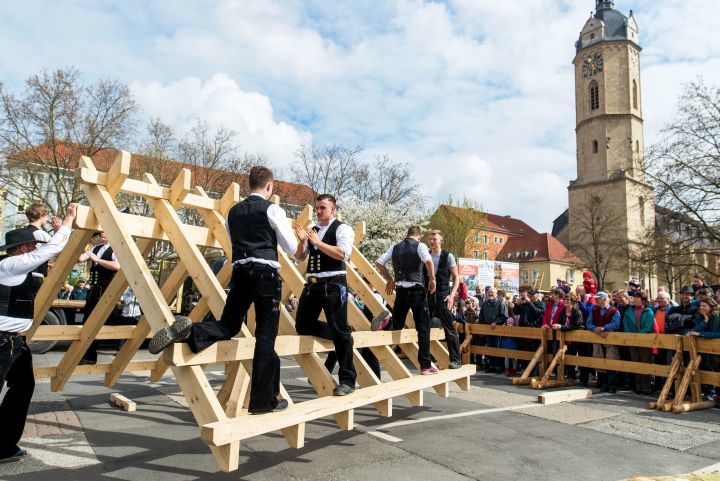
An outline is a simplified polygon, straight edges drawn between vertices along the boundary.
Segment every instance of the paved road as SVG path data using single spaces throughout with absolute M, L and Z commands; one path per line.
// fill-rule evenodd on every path
M 349 432 L 338 431 L 330 417 L 308 424 L 305 449 L 291 450 L 279 433 L 253 438 L 242 445 L 240 469 L 233 473 L 219 473 L 207 447 L 198 439 L 198 429 L 171 376 L 151 385 L 144 375 L 126 374 L 112 390 L 104 387 L 100 376 L 75 376 L 63 393 L 51 393 L 47 382 L 38 383 L 25 444 L 33 456 L 20 462 L 0 464 L 1 480 L 172 480 L 403 480 L 617 480 L 636 475 L 665 475 L 687 473 L 720 463 L 720 413 L 719 409 L 676 415 L 647 410 L 644 406 L 649 399 L 630 394 L 596 395 L 593 399 L 559 405 L 537 405 L 537 392 L 525 387 L 514 387 L 501 375 L 477 375 L 469 392 L 454 391 L 451 399 L 438 398 L 431 389 L 425 393 L 425 407 L 411 407 L 404 398 L 394 400 L 393 418 L 379 418 L 373 409 L 356 409 L 356 428 Z M 292 361 L 283 360 L 282 379 L 294 399 L 312 398 L 314 392 Z M 108 404 L 109 392 L 120 392 L 138 403 L 138 411 L 129 414 Z M 220 372 L 209 375 L 216 386 L 223 380 Z M 52 354 L 36 364 L 56 357 Z

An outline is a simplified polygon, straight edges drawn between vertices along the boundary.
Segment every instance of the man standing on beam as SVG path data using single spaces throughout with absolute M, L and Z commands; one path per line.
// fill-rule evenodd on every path
M 436 317 L 442 322 L 449 353 L 450 362 L 448 368 L 453 369 L 458 369 L 462 367 L 459 344 L 459 337 L 451 311 L 460 281 L 457 264 L 453 254 L 442 249 L 443 235 L 440 230 L 431 230 L 429 236 L 430 252 L 435 270 L 436 286 L 436 291 L 432 293 L 428 292 L 428 304 L 431 318 Z M 429 280 L 428 270 L 423 268 L 426 284 Z M 450 279 L 452 275 L 452 289 L 450 285 Z
M 261 414 L 284 410 L 288 405 L 287 400 L 278 399 L 280 391 L 280 360 L 274 348 L 279 326 L 281 287 L 277 249 L 278 243 L 285 252 L 297 257 L 302 251 L 293 232 L 283 209 L 268 200 L 273 195 L 273 172 L 268 167 L 256 166 L 251 169 L 248 178 L 251 195 L 230 209 L 226 223 L 232 246 L 232 256 L 233 270 L 230 289 L 220 321 L 210 320 L 194 324 L 188 317 L 178 316 L 173 324 L 157 332 L 149 344 L 149 351 L 155 355 L 175 342 L 187 342 L 192 352 L 197 353 L 218 341 L 230 339 L 239 332 L 251 304 L 255 305 L 255 348 L 253 356 L 249 414 Z
M 413 226 L 408 229 L 406 238 L 400 242 L 390 247 L 376 262 L 376 266 L 386 281 L 386 294 L 391 295 L 396 292 L 395 304 L 393 305 L 392 324 L 391 329 L 398 330 L 404 327 L 408 310 L 412 311 L 418 336 L 418 345 L 419 349 L 418 358 L 422 375 L 430 375 L 437 374 L 438 370 L 432 363 L 430 352 L 430 316 L 428 306 L 427 292 L 434 294 L 436 290 L 435 270 L 432 258 L 426 245 L 420 241 L 422 235 L 420 226 Z M 385 265 L 392 260 L 395 279 L 391 277 Z M 423 272 L 423 266 L 427 271 L 427 291 L 424 283 Z
M 298 261 L 308 256 L 307 282 L 300 297 L 296 317 L 296 330 L 299 335 L 312 335 L 333 341 L 339 367 L 339 385 L 334 388 L 333 395 L 342 396 L 352 393 L 355 389 L 356 373 L 353 363 L 353 341 L 347 321 L 347 284 L 345 263 L 351 255 L 355 237 L 354 230 L 349 226 L 336 219 L 337 206 L 335 197 L 330 194 L 322 194 L 316 197 L 315 210 L 318 225 L 310 229 L 295 224 L 295 231 L 301 242 L 301 255 L 297 256 Z M 328 322 L 320 322 L 319 317 L 322 309 Z M 389 314 L 385 312 L 381 315 L 384 319 Z

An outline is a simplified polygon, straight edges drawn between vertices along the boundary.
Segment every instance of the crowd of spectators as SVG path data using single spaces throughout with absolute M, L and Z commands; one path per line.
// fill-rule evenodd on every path
M 629 280 L 627 289 L 610 292 L 600 291 L 590 272 L 585 272 L 583 283 L 573 289 L 562 281 L 547 295 L 531 289 L 511 297 L 501 290 L 487 288 L 463 297 L 463 288 L 458 290 L 454 315 L 458 322 L 495 326 L 502 325 L 527 327 L 560 331 L 587 330 L 603 336 L 610 332 L 639 333 L 661 333 L 695 336 L 707 339 L 720 338 L 720 320 L 719 315 L 720 289 L 707 285 L 702 275 L 695 275 L 692 284 L 681 287 L 675 301 L 666 289 L 660 288 L 654 297 L 649 296 L 636 279 Z M 632 390 L 638 394 L 649 395 L 662 389 L 666 379 L 643 374 L 595 370 L 566 366 L 565 376 L 586 386 L 594 380 L 597 387 L 606 392 L 614 393 L 620 390 Z M 675 350 L 619 346 L 606 344 L 568 343 L 566 354 L 655 364 L 668 365 L 675 354 Z M 491 356 L 472 355 L 470 360 L 487 373 L 503 373 L 507 376 L 515 376 L 523 365 L 514 359 L 504 359 Z M 539 340 L 473 335 L 472 344 L 508 349 L 535 350 L 539 344 Z M 720 358 L 712 355 L 703 355 L 701 370 L 718 371 Z M 703 386 L 704 397 L 708 400 L 716 400 L 715 386 Z M 556 335 L 551 335 L 547 348 L 554 354 L 559 347 Z

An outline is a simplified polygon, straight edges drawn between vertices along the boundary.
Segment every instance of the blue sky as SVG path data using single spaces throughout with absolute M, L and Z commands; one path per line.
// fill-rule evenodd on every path
M 236 130 L 245 149 L 266 154 L 276 167 L 287 167 L 299 145 L 309 141 L 364 146 L 367 159 L 385 153 L 414 165 L 424 194 L 433 202 L 452 196 L 470 195 L 491 212 L 519 217 L 540 231 L 550 231 L 552 220 L 567 207 L 566 184 L 575 177 L 574 94 L 572 61 L 575 39 L 594 6 L 594 0 L 523 0 L 375 1 L 225 0 L 194 2 L 148 1 L 115 2 L 79 1 L 47 2 L 3 2 L 0 6 L 1 80 L 11 89 L 20 90 L 24 79 L 44 67 L 76 66 L 88 80 L 110 77 L 130 84 L 146 118 L 159 116 L 182 133 L 198 118 Z M 702 74 L 711 83 L 720 77 L 720 47 L 714 22 L 720 15 L 720 2 L 713 0 L 617 0 L 614 6 L 625 14 L 632 8 L 640 27 L 643 99 L 646 144 L 651 145 L 673 113 L 682 84 Z

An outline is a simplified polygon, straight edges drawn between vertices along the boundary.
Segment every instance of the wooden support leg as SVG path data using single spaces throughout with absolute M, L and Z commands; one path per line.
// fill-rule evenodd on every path
M 561 385 L 565 384 L 564 380 L 558 378 L 555 382 L 550 381 L 549 377 L 558 364 L 564 357 L 565 353 L 568 347 L 563 344 L 554 357 L 548 368 L 542 377 L 540 381 L 532 380 L 531 382 L 533 389 L 541 389 L 545 387 Z
M 512 379 L 512 383 L 518 385 L 531 384 L 532 380 L 531 381 L 530 376 L 535 367 L 540 361 L 544 356 L 544 346 L 541 344 L 537 349 L 533 357 L 525 369 L 520 377 L 516 377 Z
M 675 381 L 680 365 L 682 362 L 682 350 L 678 353 L 676 353 L 671 364 L 669 373 L 665 383 L 657 401 L 648 403 L 648 407 L 651 409 L 661 409 L 665 404 L 670 391 Z

